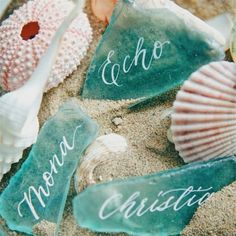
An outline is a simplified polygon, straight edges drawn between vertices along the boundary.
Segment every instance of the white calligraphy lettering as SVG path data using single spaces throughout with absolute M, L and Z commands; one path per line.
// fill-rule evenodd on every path
M 142 193 L 138 191 L 130 195 L 127 200 L 123 201 L 124 196 L 120 193 L 117 193 L 106 200 L 102 206 L 99 211 L 99 219 L 105 220 L 109 218 L 118 213 L 123 214 L 124 218 L 128 219 L 133 216 L 141 217 L 149 212 L 151 213 L 158 212 L 162 212 L 166 210 L 171 208 L 175 211 L 179 211 L 185 207 L 190 207 L 196 204 L 201 205 L 214 194 L 210 192 L 212 189 L 212 187 L 205 189 L 199 188 L 195 190 L 193 186 L 187 188 L 177 189 L 173 189 L 165 192 L 161 190 L 158 194 L 157 198 L 153 203 L 148 203 L 148 198 L 139 199 Z
M 44 182 L 45 187 L 44 188 L 41 184 L 36 191 L 36 187 L 32 186 L 28 187 L 28 192 L 24 192 L 23 196 L 24 196 L 22 200 L 19 203 L 17 208 L 19 216 L 23 218 L 23 215 L 21 209 L 23 203 L 27 204 L 33 216 L 36 220 L 40 219 L 39 215 L 38 214 L 32 201 L 32 194 L 34 194 L 40 205 L 44 208 L 46 207 L 45 198 L 51 197 L 50 196 L 50 188 L 54 186 L 55 182 L 53 175 L 54 174 L 58 174 L 58 167 L 63 167 L 64 163 L 64 159 L 67 155 L 69 151 L 73 150 L 75 146 L 75 138 L 77 131 L 81 126 L 82 125 L 78 125 L 73 132 L 72 143 L 70 146 L 65 136 L 63 136 L 62 141 L 59 145 L 61 154 L 61 160 L 59 160 L 57 155 L 55 154 L 53 155 L 52 160 L 49 160 L 50 166 L 50 172 L 47 171 L 42 174 L 42 178 Z
M 131 70 L 133 66 L 136 67 L 138 66 L 140 61 L 141 66 L 145 71 L 149 70 L 153 62 L 153 60 L 159 60 L 161 57 L 163 53 L 163 48 L 166 44 L 170 44 L 170 41 L 160 42 L 161 41 L 156 41 L 153 46 L 152 53 L 150 58 L 147 58 L 147 49 L 143 48 L 144 43 L 144 39 L 142 36 L 138 41 L 133 59 L 132 60 L 130 55 L 126 55 L 123 62 L 122 66 L 118 63 L 116 63 L 112 62 L 112 58 L 115 54 L 114 50 L 109 51 L 109 52 L 106 59 L 99 69 L 98 73 L 100 74 L 101 72 L 102 81 L 107 85 L 114 85 L 118 87 L 123 85 L 121 85 L 118 81 L 120 76 L 121 69 L 126 75 Z M 128 66 L 128 62 L 130 63 Z

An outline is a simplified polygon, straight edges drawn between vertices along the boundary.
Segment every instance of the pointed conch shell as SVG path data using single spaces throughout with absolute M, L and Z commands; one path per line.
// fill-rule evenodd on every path
M 185 162 L 189 162 L 201 160 L 206 160 L 218 157 L 225 157 L 233 155 L 236 153 L 236 64 L 228 62 L 214 62 L 200 68 L 197 72 L 193 73 L 188 80 L 184 83 L 182 89 L 178 92 L 174 106 L 174 112 L 172 115 L 172 121 L 171 130 L 173 134 L 173 139 L 176 149 Z
M 3 95 L 0 99 L 0 182 L 3 175 L 9 171 L 12 164 L 19 161 L 22 156 L 23 150 L 32 145 L 36 141 L 39 128 L 38 120 L 37 116 L 39 111 L 43 95 L 44 88 L 50 75 L 51 69 L 57 55 L 58 49 L 60 45 L 62 37 L 72 21 L 77 16 L 78 12 L 81 8 L 81 4 L 80 1 L 66 18 L 54 36 L 50 45 L 46 52 L 41 59 L 38 66 L 29 80 L 24 86 L 12 92 Z
M 85 185 L 88 185 L 96 183 L 96 182 L 93 177 L 93 172 L 96 167 L 100 165 L 110 161 L 110 155 L 113 154 L 117 154 L 122 153 L 126 151 L 128 146 L 127 143 L 126 139 L 122 136 L 115 134 L 108 134 L 110 135 L 105 135 L 101 136 L 95 140 L 95 142 L 87 149 L 82 161 L 82 162 L 78 169 L 76 174 L 75 175 L 75 187 L 78 193 L 79 191 L 80 193 L 79 184 L 82 180 L 85 181 Z

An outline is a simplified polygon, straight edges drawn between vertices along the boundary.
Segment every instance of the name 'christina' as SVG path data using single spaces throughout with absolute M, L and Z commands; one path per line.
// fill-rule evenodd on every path
M 125 219 L 128 219 L 133 216 L 137 217 L 141 217 L 148 213 L 162 212 L 168 209 L 171 209 L 176 212 L 180 210 L 185 207 L 190 207 L 194 205 L 201 205 L 213 195 L 212 191 L 212 187 L 206 189 L 202 189 L 202 186 L 195 190 L 193 186 L 187 187 L 189 188 L 173 189 L 165 192 L 161 191 L 156 195 L 155 201 L 151 201 L 146 197 L 140 197 L 143 195 L 140 191 L 135 192 L 125 199 L 122 193 L 116 193 L 110 197 L 104 202 L 99 211 L 99 217 L 101 220 L 105 220 L 117 214 L 122 214 Z

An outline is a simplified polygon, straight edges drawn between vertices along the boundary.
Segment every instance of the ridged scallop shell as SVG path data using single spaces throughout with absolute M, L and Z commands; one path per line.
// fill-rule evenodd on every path
M 20 88 L 4 95 L 0 99 L 0 182 L 3 175 L 9 171 L 12 164 L 19 161 L 22 156 L 23 150 L 32 145 L 36 141 L 39 128 L 38 120 L 37 116 L 39 111 L 43 95 L 43 92 L 49 77 L 53 65 L 56 59 L 61 43 L 64 34 L 72 22 L 81 10 L 81 2 L 79 1 L 60 26 L 58 30 L 53 37 L 52 42 L 39 62 L 37 67 L 28 81 Z
M 122 153 L 126 151 L 128 146 L 126 139 L 123 136 L 112 133 L 113 134 L 105 135 L 101 136 L 94 141 L 89 147 L 86 151 L 84 156 L 75 176 L 75 187 L 78 193 L 79 191 L 80 193 L 79 186 L 80 182 L 83 180 L 85 183 L 85 185 L 89 185 L 95 183 L 97 183 L 96 182 L 93 177 L 93 172 L 96 167 L 102 164 L 104 164 L 110 161 L 112 161 L 111 156 L 111 154 L 117 154 Z
M 171 129 L 176 149 L 185 162 L 189 162 L 201 160 L 206 160 L 218 157 L 225 157 L 233 155 L 236 153 L 236 64 L 228 62 L 214 62 L 200 68 L 199 70 L 193 73 L 190 77 L 183 85 L 181 89 L 178 93 L 174 105 L 174 111 L 172 115 L 172 122 Z
M 0 82 L 3 89 L 7 91 L 12 91 L 22 86 L 30 77 L 37 66 L 40 59 L 45 52 L 51 42 L 53 36 L 65 18 L 74 7 L 73 1 L 65 0 L 34 0 L 29 1 L 13 13 L 9 18 L 2 22 L 0 29 Z M 76 69 L 82 59 L 85 55 L 92 37 L 92 31 L 86 14 L 80 11 L 75 19 L 71 24 L 64 36 L 62 42 L 59 52 L 46 86 L 45 91 L 49 90 L 50 88 L 55 87 Z

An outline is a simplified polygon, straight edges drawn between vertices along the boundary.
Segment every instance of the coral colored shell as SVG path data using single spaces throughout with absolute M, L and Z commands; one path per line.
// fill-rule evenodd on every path
M 1 85 L 4 90 L 11 91 L 20 87 L 30 78 L 40 59 L 45 52 L 51 42 L 53 36 L 65 18 L 71 11 L 74 6 L 74 2 L 67 0 L 32 0 L 34 1 L 29 1 L 13 13 L 9 18 L 2 22 L 0 29 L 0 79 Z M 81 60 L 85 55 L 92 37 L 92 31 L 86 14 L 80 11 L 77 17 L 71 24 L 68 30 L 63 37 L 62 44 L 45 90 L 55 87 L 74 71 L 80 63 Z
M 96 183 L 96 182 L 93 177 L 93 172 L 96 167 L 102 164 L 104 164 L 110 161 L 112 161 L 111 156 L 113 154 L 118 154 L 122 153 L 126 151 L 128 146 L 126 139 L 122 136 L 112 133 L 113 134 L 105 135 L 101 136 L 94 141 L 91 146 L 87 149 L 82 161 L 75 175 L 75 188 L 79 193 L 80 191 L 80 187 L 79 189 L 80 182 L 84 181 L 86 186 L 87 185 L 88 185 Z
M 185 162 L 189 162 L 201 160 L 206 160 L 218 157 L 225 157 L 233 155 L 236 153 L 236 64 L 228 62 L 214 62 L 200 68 L 197 72 L 193 73 L 188 80 L 184 83 L 182 89 L 178 92 L 174 106 L 174 111 L 172 115 L 172 122 L 171 129 L 176 149 Z
M 113 11 L 117 2 L 117 0 L 91 0 L 91 4 L 92 10 L 95 16 L 99 19 L 107 23 L 109 22 Z

